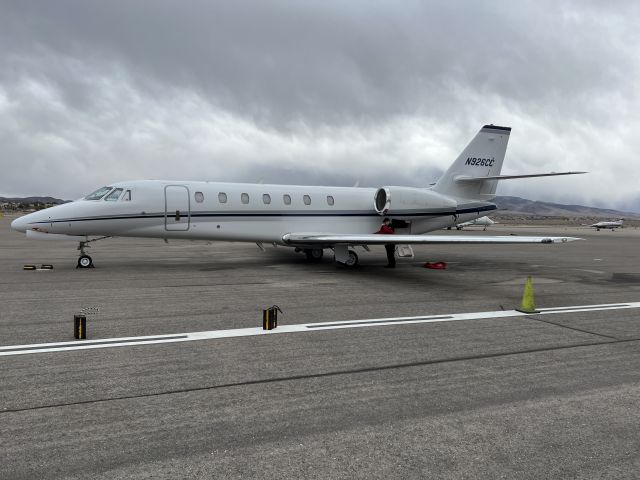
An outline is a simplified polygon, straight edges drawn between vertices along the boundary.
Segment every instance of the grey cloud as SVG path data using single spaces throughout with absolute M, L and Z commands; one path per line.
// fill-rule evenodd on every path
M 446 119 L 447 103 L 457 101 L 450 85 L 468 86 L 481 94 L 495 93 L 512 100 L 538 105 L 551 101 L 569 101 L 575 91 L 587 93 L 613 81 L 631 91 L 633 81 L 624 82 L 626 57 L 635 51 L 612 47 L 637 43 L 636 30 L 626 23 L 617 25 L 625 10 L 581 12 L 580 3 L 571 10 L 559 2 L 513 3 L 452 2 L 445 5 L 416 2 L 228 2 L 90 2 L 64 1 L 54 2 L 19 2 L 11 15 L 5 16 L 5 37 L 27 37 L 17 48 L 26 54 L 48 50 L 86 61 L 102 57 L 121 63 L 136 77 L 148 76 L 173 86 L 197 89 L 221 107 L 249 115 L 266 123 L 300 119 L 331 122 L 375 119 L 408 112 L 438 115 Z M 602 36 L 608 26 L 619 29 L 612 35 Z

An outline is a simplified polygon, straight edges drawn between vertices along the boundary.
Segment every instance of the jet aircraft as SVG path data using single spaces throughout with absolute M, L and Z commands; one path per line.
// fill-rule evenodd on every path
M 624 221 L 625 220 L 621 219 L 617 221 L 602 221 L 588 226 L 595 229 L 596 227 L 596 231 L 600 231 L 602 229 L 611 229 L 612 231 L 616 229 L 617 228 L 624 228 L 623 223 Z
M 134 237 L 249 242 L 291 247 L 306 254 L 309 260 L 319 260 L 327 249 L 333 250 L 335 261 L 346 266 L 355 266 L 359 260 L 354 247 L 387 244 L 487 244 L 558 243 L 578 240 L 572 237 L 431 235 L 423 234 L 478 218 L 496 209 L 494 201 L 498 181 L 510 179 L 578 174 L 587 172 L 570 172 L 517 175 L 500 175 L 511 128 L 485 124 L 435 184 L 427 188 L 400 186 L 382 186 L 375 188 L 228 183 L 201 181 L 176 181 L 150 180 L 117 182 L 100 188 L 81 199 L 26 215 L 13 221 L 11 227 L 30 238 L 78 241 L 80 254 L 77 264 L 79 268 L 93 267 L 93 261 L 86 250 L 90 243 L 110 237 Z M 390 217 L 396 232 L 394 236 L 374 234 L 384 217 Z
M 461 230 L 466 227 L 470 227 L 477 226 L 484 227 L 483 230 L 486 231 L 488 227 L 495 224 L 496 222 L 492 220 L 487 216 L 482 217 L 465 222 L 456 225 L 456 230 Z

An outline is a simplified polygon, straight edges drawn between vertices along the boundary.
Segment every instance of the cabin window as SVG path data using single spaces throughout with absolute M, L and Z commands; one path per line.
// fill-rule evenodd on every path
M 250 199 L 249 194 L 247 193 L 242 193 L 241 196 L 241 202 L 244 204 L 248 204 Z
M 328 197 L 327 195 L 327 203 L 329 206 L 333 206 L 335 202 L 334 199 L 334 197 L 329 195 Z
M 311 197 L 308 195 L 304 195 L 303 198 L 304 204 L 307 205 L 311 205 Z
M 108 195 L 103 199 L 106 201 L 117 201 L 122 193 L 123 192 L 123 188 L 116 188 Z
M 203 203 L 204 199 L 204 194 L 201 192 L 195 192 L 194 198 L 197 203 Z
M 227 194 L 223 192 L 219 192 L 218 197 L 219 203 L 227 203 Z
M 121 201 L 131 201 L 131 190 L 126 190 L 125 193 L 122 198 Z
M 283 201 L 285 205 L 291 205 L 291 196 L 287 194 L 284 194 L 283 197 Z
M 266 204 L 270 204 L 271 202 L 271 196 L 268 194 L 263 194 L 263 203 Z
M 110 186 L 106 186 L 101 188 L 97 190 L 85 197 L 86 200 L 99 200 L 114 188 Z

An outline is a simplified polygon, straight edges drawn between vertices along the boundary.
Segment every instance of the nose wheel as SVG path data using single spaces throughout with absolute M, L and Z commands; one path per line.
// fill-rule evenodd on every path
M 77 268 L 94 268 L 93 262 L 91 257 L 90 256 L 85 254 L 80 256 L 77 263 Z

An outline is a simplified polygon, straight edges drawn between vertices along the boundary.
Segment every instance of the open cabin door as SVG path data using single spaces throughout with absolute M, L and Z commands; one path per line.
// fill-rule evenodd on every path
M 165 229 L 168 231 L 184 231 L 189 230 L 190 224 L 190 202 L 189 191 L 187 187 L 182 185 L 169 185 L 165 187 Z

